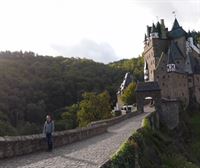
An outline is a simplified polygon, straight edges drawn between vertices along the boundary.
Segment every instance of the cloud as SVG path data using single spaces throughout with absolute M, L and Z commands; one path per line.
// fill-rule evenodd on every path
M 115 53 L 115 52 L 111 46 L 107 43 L 97 43 L 94 41 L 86 39 L 84 39 L 79 42 L 81 43 L 71 46 L 67 46 L 57 45 L 55 44 L 50 46 L 59 53 L 64 56 L 71 57 L 75 57 L 86 58 L 91 59 L 98 62 L 108 63 L 113 61 L 119 59 Z
M 199 20 L 200 12 L 200 1 L 196 0 L 167 0 L 169 1 L 163 0 L 143 0 L 137 1 L 139 0 L 133 0 L 134 3 L 134 1 L 138 2 L 138 4 L 150 10 L 155 17 L 157 16 L 163 18 L 164 18 L 169 21 L 173 18 L 172 11 L 174 11 L 176 12 L 176 16 L 180 22 L 185 23 L 187 26 L 196 22 Z

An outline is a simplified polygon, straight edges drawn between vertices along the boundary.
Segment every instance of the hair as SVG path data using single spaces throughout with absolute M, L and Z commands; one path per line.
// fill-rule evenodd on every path
M 52 120 L 53 120 L 51 115 L 49 114 L 47 114 L 46 118 L 49 117 L 51 121 Z

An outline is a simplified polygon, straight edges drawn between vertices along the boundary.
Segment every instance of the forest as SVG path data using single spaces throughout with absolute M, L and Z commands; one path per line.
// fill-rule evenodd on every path
M 0 52 L 0 129 L 0 136 L 9 135 L 21 135 L 41 133 L 46 114 L 50 114 L 56 122 L 58 130 L 74 128 L 86 124 L 83 120 L 84 110 L 84 102 L 88 102 L 85 100 L 90 100 L 91 96 L 96 96 L 97 103 L 103 97 L 109 101 L 108 109 L 110 109 L 116 104 L 116 92 L 126 72 L 129 71 L 135 75 L 135 79 L 142 79 L 143 69 L 143 61 L 142 57 L 135 58 L 128 60 L 122 60 L 109 64 L 97 63 L 92 60 L 76 58 L 56 57 L 38 55 L 32 52 L 14 52 L 7 51 L 3 52 Z M 111 117 L 106 114 L 101 117 Z M 76 113 L 80 110 L 80 114 Z

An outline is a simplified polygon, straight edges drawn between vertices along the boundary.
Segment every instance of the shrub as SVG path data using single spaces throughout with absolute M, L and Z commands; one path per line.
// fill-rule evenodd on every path
M 15 135 L 17 134 L 17 132 L 15 128 L 11 126 L 8 122 L 2 121 L 0 121 L 0 136 Z
M 134 168 L 135 166 L 135 142 L 133 140 L 129 140 L 123 144 L 120 148 L 118 152 L 112 157 L 112 161 L 111 166 L 113 168 L 131 168 L 129 167 Z

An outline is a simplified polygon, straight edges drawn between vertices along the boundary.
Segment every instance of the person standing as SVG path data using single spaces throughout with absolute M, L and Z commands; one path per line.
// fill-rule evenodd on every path
M 43 132 L 46 136 L 47 143 L 48 147 L 48 151 L 52 151 L 53 147 L 52 134 L 54 131 L 54 122 L 51 118 L 50 115 L 47 115 L 46 118 L 46 120 L 44 124 Z

